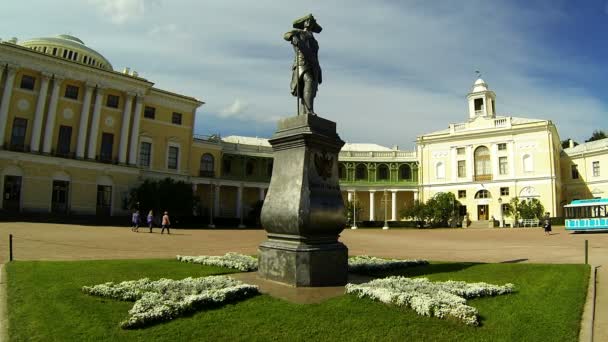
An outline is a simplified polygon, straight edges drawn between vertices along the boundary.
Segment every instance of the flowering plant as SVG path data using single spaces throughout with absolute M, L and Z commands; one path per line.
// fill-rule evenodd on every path
M 346 287 L 346 293 L 351 293 L 360 298 L 366 297 L 386 303 L 410 308 L 420 315 L 441 318 L 448 316 L 458 319 L 468 325 L 478 326 L 478 311 L 473 307 L 466 305 L 466 299 L 471 298 L 506 294 L 514 291 L 514 285 L 509 283 L 502 286 L 494 285 L 481 282 L 477 283 L 468 283 L 461 281 L 432 282 L 425 278 L 387 277 L 389 278 L 378 279 L 359 285 L 348 283 Z
M 218 304 L 250 297 L 259 293 L 257 286 L 246 284 L 227 276 L 211 276 L 198 278 L 186 278 L 182 280 L 162 279 L 155 281 L 146 278 L 130 281 L 125 281 L 117 284 L 110 282 L 93 286 L 83 286 L 82 291 L 87 294 L 127 301 L 135 301 L 134 305 L 129 311 L 129 317 L 119 325 L 124 329 L 141 327 L 157 322 L 171 320 L 182 315 L 187 312 L 195 311 L 214 304 Z
M 363 273 L 375 271 L 385 271 L 405 268 L 408 267 L 420 265 L 427 265 L 428 261 L 419 259 L 409 260 L 389 259 L 385 259 L 364 255 L 349 258 L 348 263 L 349 271 L 357 273 Z
M 184 262 L 188 262 L 201 264 L 209 266 L 216 266 L 236 269 L 244 272 L 257 270 L 258 266 L 258 262 L 256 258 L 250 256 L 229 252 L 222 256 L 177 256 L 177 260 Z

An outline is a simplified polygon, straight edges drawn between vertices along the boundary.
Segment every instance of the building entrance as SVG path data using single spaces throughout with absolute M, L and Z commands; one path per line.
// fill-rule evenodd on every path
M 68 209 L 69 185 L 69 181 L 61 181 L 56 180 L 53 181 L 52 196 L 52 205 L 51 209 L 53 213 L 66 214 Z
M 489 206 L 487 205 L 478 205 L 478 220 L 482 221 L 483 220 L 488 220 L 488 210 Z
M 19 212 L 20 210 L 20 193 L 21 189 L 22 177 L 20 176 L 8 176 L 8 175 L 4 177 L 3 203 L 2 207 L 3 209 L 12 213 Z
M 97 216 L 111 216 L 111 204 L 112 190 L 112 186 L 98 185 L 97 188 L 97 199 L 96 212 Z

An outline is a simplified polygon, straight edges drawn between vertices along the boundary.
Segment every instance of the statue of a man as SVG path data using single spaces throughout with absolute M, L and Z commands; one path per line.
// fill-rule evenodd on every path
M 294 21 L 293 26 L 294 29 L 284 34 L 284 39 L 291 42 L 294 48 L 295 56 L 292 72 L 291 91 L 292 95 L 298 97 L 298 115 L 303 114 L 316 115 L 314 112 L 314 99 L 316 95 L 318 85 L 322 83 L 322 74 L 318 59 L 318 52 L 319 46 L 312 33 L 320 33 L 322 28 L 316 21 L 312 14 L 310 14 Z

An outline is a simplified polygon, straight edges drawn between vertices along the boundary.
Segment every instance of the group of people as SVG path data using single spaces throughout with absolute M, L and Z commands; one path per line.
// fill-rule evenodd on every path
M 161 234 L 163 234 L 166 228 L 167 234 L 171 234 L 169 228 L 171 224 L 168 213 L 169 212 L 165 211 L 162 217 L 161 224 L 162 229 L 161 230 Z M 132 226 L 131 230 L 134 232 L 138 232 L 141 221 L 140 213 L 137 209 L 132 215 Z M 151 209 L 146 217 L 146 221 L 149 228 L 149 233 L 152 233 L 153 228 L 154 224 L 154 217 L 153 212 Z

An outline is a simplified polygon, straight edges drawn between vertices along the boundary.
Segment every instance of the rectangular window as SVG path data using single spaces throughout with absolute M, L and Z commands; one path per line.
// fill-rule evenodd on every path
M 54 55 L 56 55 L 57 51 L 57 48 L 53 48 L 52 53 Z
M 146 106 L 144 110 L 144 118 L 153 119 L 155 119 L 155 107 Z
M 72 127 L 68 126 L 65 126 L 61 125 L 59 130 L 57 150 L 57 154 L 62 155 L 68 155 L 70 152 L 70 148 L 72 131 Z
M 169 146 L 168 155 L 168 168 L 170 169 L 177 170 L 178 168 L 178 164 L 179 148 L 174 146 Z
M 113 141 L 113 134 L 109 133 L 102 133 L 102 138 L 100 155 L 100 159 L 101 161 L 110 162 L 112 161 Z
M 509 188 L 507 187 L 502 187 L 501 186 L 500 191 L 501 196 L 508 196 L 509 194 Z
M 27 119 L 15 117 L 13 123 L 12 131 L 11 136 L 10 149 L 18 150 L 23 151 L 25 147 L 25 141 L 27 126 Z
M 459 147 L 461 148 L 457 148 L 457 155 L 465 155 L 465 148 L 463 147 Z
M 507 157 L 499 157 L 499 174 L 502 175 L 507 175 L 508 173 L 508 166 Z
M 140 147 L 139 165 L 142 167 L 148 167 L 150 166 L 151 158 L 151 150 L 152 144 L 148 142 L 141 142 Z
M 27 75 L 22 75 L 20 86 L 21 89 L 34 90 L 35 84 L 35 78 L 31 76 Z
M 464 216 L 467 215 L 467 209 L 466 205 L 461 205 L 459 208 L 459 214 L 460 216 Z
M 499 143 L 497 146 L 498 150 L 501 151 L 506 151 L 507 148 L 506 143 Z
M 228 175 L 232 174 L 231 173 L 231 160 L 229 159 L 223 159 L 223 174 Z
M 67 98 L 76 100 L 78 99 L 79 91 L 79 87 L 77 86 L 71 85 L 67 85 L 65 91 L 64 97 Z
M 571 175 L 572 179 L 579 179 L 579 174 L 576 163 L 575 165 L 571 165 Z
M 466 190 L 458 190 L 458 198 L 466 198 Z
M 106 106 L 112 108 L 118 108 L 119 106 L 119 96 L 113 95 L 108 95 L 107 98 L 106 102 Z
M 459 160 L 458 163 L 458 177 L 461 178 L 466 177 L 466 162 L 463 160 Z
M 172 123 L 177 125 L 181 125 L 182 123 L 182 114 L 180 113 L 174 112 L 172 115 Z
M 478 98 L 474 100 L 474 109 L 476 112 L 481 111 L 482 111 L 483 101 L 483 99 L 482 98 Z
M 600 166 L 599 161 L 595 161 L 592 163 L 593 167 L 593 176 L 596 177 L 600 176 Z

